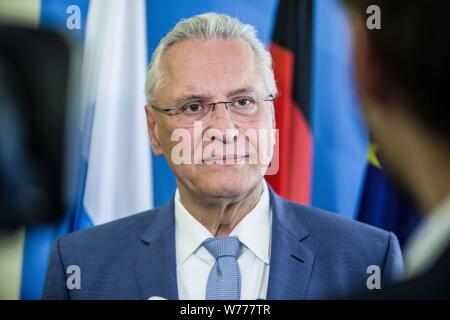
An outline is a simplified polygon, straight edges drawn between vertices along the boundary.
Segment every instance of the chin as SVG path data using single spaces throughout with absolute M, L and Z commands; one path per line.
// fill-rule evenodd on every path
M 256 172 L 254 170 L 244 166 L 242 168 L 238 168 L 235 166 L 227 166 L 219 170 L 214 170 L 204 174 L 202 174 L 199 180 L 201 183 L 197 185 L 206 194 L 210 194 L 211 196 L 224 197 L 235 197 L 244 194 L 250 190 L 261 180 L 261 176 Z

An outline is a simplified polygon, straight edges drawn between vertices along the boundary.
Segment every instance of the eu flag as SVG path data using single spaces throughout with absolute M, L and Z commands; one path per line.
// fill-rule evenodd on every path
M 410 199 L 393 186 L 383 170 L 377 155 L 377 148 L 375 144 L 371 144 L 369 148 L 368 163 L 365 182 L 360 205 L 358 220 L 395 233 L 399 240 L 401 246 L 403 247 L 405 241 L 419 222 L 421 216 L 413 205 Z

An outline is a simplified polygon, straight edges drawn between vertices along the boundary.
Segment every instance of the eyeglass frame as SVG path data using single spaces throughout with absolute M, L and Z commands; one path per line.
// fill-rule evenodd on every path
M 183 107 L 188 104 L 190 103 L 186 102 L 183 106 L 179 108 L 177 107 L 169 107 L 163 108 L 153 104 L 149 104 L 153 109 L 157 111 L 165 114 L 169 116 L 175 116 L 180 114 L 184 112 L 180 109 Z M 217 102 L 213 102 L 209 103 L 206 104 L 210 110 L 214 111 L 217 104 L 224 104 L 225 108 L 229 111 L 230 111 L 228 104 L 230 104 L 234 101 L 221 101 Z M 269 94 L 268 97 L 259 101 L 255 100 L 254 102 L 256 103 L 267 102 L 273 102 L 275 99 L 277 97 L 273 94 Z M 251 97 L 242 96 L 238 96 L 234 98 L 237 99 L 249 98 Z M 170 112 L 178 110 L 178 112 L 176 113 L 170 113 Z M 195 101 L 190 102 L 194 103 Z M 207 114 L 209 114 L 209 110 Z

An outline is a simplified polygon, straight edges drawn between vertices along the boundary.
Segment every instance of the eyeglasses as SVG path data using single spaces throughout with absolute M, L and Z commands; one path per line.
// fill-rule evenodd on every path
M 229 101 L 214 102 L 210 102 L 202 100 L 186 101 L 181 101 L 175 104 L 171 107 L 162 108 L 155 105 L 150 106 L 157 111 L 164 113 L 170 116 L 175 116 L 176 118 L 181 124 L 186 125 L 192 124 L 196 121 L 208 121 L 210 117 L 208 117 L 218 104 L 223 104 L 230 114 L 233 121 L 248 121 L 255 118 L 260 113 L 263 102 L 273 102 L 275 97 L 272 94 L 262 100 L 251 96 L 239 96 L 231 98 Z

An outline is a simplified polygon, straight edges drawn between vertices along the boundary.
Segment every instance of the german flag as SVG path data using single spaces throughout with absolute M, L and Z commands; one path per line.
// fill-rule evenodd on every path
M 287 199 L 310 205 L 311 195 L 312 163 L 312 137 L 310 121 L 311 115 L 311 68 L 312 26 L 312 12 L 313 4 L 311 0 L 280 0 L 275 25 L 272 43 L 269 48 L 273 58 L 274 72 L 279 91 L 279 95 L 275 102 L 275 113 L 277 129 L 279 129 L 279 170 L 276 175 L 266 176 L 266 179 L 278 194 Z

